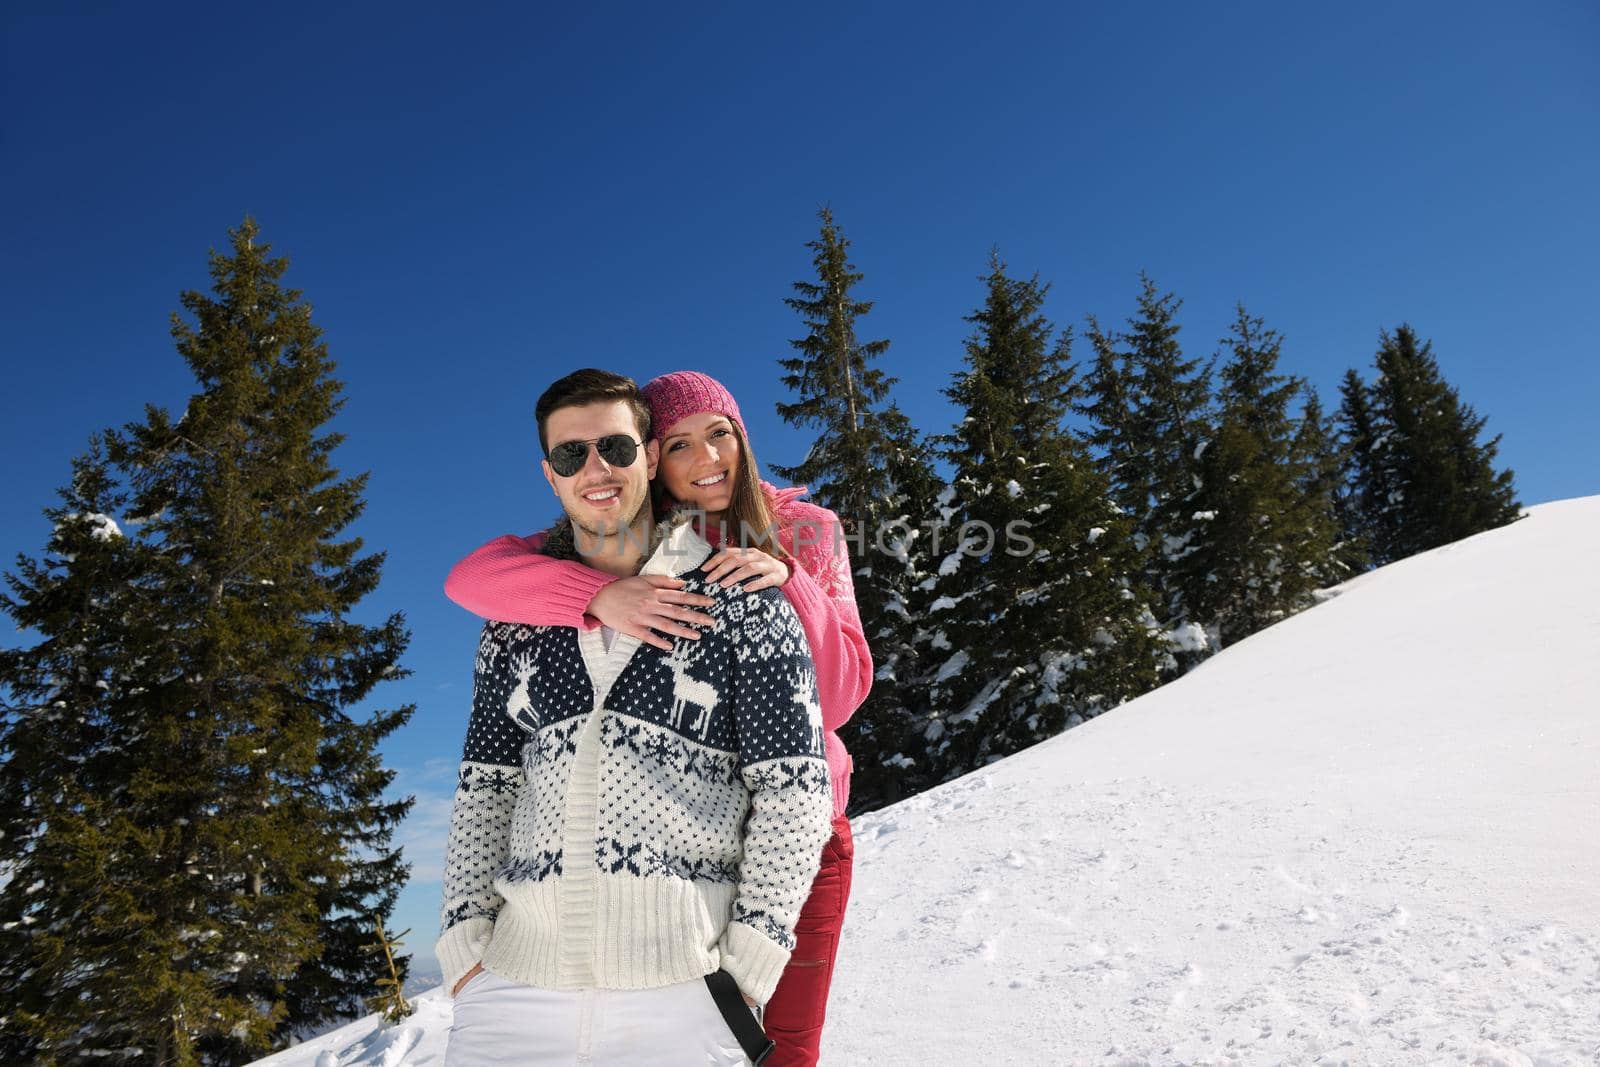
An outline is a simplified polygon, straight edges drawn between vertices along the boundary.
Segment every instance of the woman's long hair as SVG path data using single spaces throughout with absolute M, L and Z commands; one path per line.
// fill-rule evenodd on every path
M 736 484 L 730 503 L 723 516 L 719 531 L 724 545 L 733 544 L 757 548 L 775 558 L 787 562 L 793 559 L 792 554 L 783 547 L 776 535 L 775 516 L 760 482 L 757 461 L 746 437 L 737 423 L 730 419 L 728 423 L 740 446 Z M 667 490 L 659 473 L 652 485 L 652 501 L 656 517 L 659 521 L 678 508 L 691 506 L 675 500 Z

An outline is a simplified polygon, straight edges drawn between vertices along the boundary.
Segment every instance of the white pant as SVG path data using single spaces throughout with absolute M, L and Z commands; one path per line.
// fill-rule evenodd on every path
M 646 990 L 550 991 L 522 985 L 485 970 L 473 976 L 456 996 L 443 1067 L 590 1067 L 740 1067 L 749 1063 L 702 979 Z

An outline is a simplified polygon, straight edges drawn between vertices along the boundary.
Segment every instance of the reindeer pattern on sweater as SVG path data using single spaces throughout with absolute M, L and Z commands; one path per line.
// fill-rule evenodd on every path
M 701 567 L 711 548 L 680 526 L 676 541 L 690 545 L 696 559 L 675 570 L 691 590 L 712 596 L 718 626 L 695 641 L 679 638 L 670 653 L 622 635 L 608 652 L 595 631 L 489 622 L 480 641 L 474 699 L 447 849 L 440 957 L 448 974 L 482 955 L 491 970 L 540 986 L 641 987 L 727 968 L 753 996 L 769 994 L 794 943 L 793 928 L 830 829 L 831 793 L 815 679 L 806 636 L 792 609 L 775 588 L 752 593 L 707 582 Z

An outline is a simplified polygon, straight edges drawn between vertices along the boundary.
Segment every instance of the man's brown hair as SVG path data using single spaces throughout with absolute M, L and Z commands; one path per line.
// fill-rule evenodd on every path
M 633 413 L 640 442 L 648 442 L 651 434 L 651 415 L 638 386 L 632 378 L 595 368 L 585 368 L 571 373 L 552 383 L 538 399 L 535 411 L 541 448 L 548 455 L 549 445 L 546 435 L 546 421 L 553 412 L 562 408 L 616 401 L 626 402 Z

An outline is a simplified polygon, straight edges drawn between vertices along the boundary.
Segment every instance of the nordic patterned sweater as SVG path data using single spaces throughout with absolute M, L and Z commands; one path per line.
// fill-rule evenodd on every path
M 808 639 L 815 666 L 824 726 L 824 743 L 833 784 L 835 816 L 843 816 L 848 806 L 852 761 L 838 734 L 870 692 L 875 678 L 873 664 L 856 603 L 850 561 L 839 518 L 831 511 L 801 498 L 809 491 L 804 487 L 779 488 L 763 480 L 759 484 L 775 523 L 779 542 L 798 564 L 780 588 L 795 610 Z M 481 546 L 454 565 L 443 586 L 449 599 L 483 618 L 542 625 L 565 625 L 585 630 L 599 628 L 599 620 L 585 613 L 590 600 L 618 577 L 577 563 L 554 561 L 543 551 L 544 534 L 504 535 Z M 717 543 L 713 525 L 704 534 L 715 548 Z
M 642 574 L 671 574 L 717 602 L 707 611 L 720 622 L 697 641 L 678 638 L 670 654 L 622 633 L 608 652 L 600 631 L 491 622 L 484 626 L 475 668 L 474 695 L 447 842 L 438 958 L 448 990 L 476 963 L 510 980 L 547 989 L 641 989 L 692 980 L 722 968 L 758 1003 L 769 1000 L 794 946 L 793 930 L 831 832 L 831 794 L 814 673 L 803 630 L 782 594 L 771 588 L 752 593 L 705 582 L 702 566 L 713 550 L 681 517 L 658 527 Z M 552 529 L 546 552 L 574 556 L 569 525 Z

